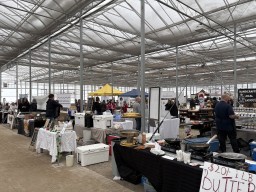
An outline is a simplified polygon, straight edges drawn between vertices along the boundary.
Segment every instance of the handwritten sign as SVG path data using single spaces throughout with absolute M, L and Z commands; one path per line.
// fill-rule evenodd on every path
M 207 162 L 204 163 L 203 173 L 201 181 L 200 192 L 256 192 L 256 175 L 251 173 L 246 172 L 223 166 Z
M 242 104 L 245 103 L 256 103 L 256 89 L 238 89 L 238 102 Z

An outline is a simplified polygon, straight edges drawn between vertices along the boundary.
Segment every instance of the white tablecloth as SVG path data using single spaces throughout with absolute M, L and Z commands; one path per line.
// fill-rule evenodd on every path
M 36 144 L 36 150 L 39 154 L 40 153 L 40 149 L 44 149 L 49 151 L 49 153 L 52 157 L 52 162 L 55 162 L 57 159 L 58 152 L 57 147 L 57 133 L 55 132 L 51 132 L 45 129 L 40 128 L 38 134 Z M 64 152 L 62 151 L 69 152 L 74 152 L 76 149 L 77 145 L 76 141 L 77 137 L 75 131 L 67 131 L 63 134 L 59 133 L 61 137 L 61 141 L 60 150 L 59 152 Z
M 114 128 L 116 126 L 120 126 L 121 129 L 125 130 L 129 130 L 133 129 L 133 121 L 131 120 L 126 120 L 123 122 L 118 122 L 114 121 L 113 124 Z
M 173 119 L 165 119 L 160 127 L 160 132 L 159 132 L 161 137 L 164 138 L 177 138 L 178 134 L 179 136 L 179 130 L 180 120 L 179 118 L 175 118 Z M 152 133 L 156 129 L 158 125 L 156 123 L 156 127 L 150 127 L 150 132 Z

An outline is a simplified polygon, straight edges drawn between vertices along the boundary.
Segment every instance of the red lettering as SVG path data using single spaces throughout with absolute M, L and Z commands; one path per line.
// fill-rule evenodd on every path
M 238 180 L 238 183 L 237 192 L 241 191 L 240 186 L 240 184 L 244 184 L 244 182 L 239 182 Z
M 228 179 L 232 179 L 232 177 L 223 177 L 221 178 L 226 179 L 225 188 L 224 192 L 228 191 L 227 190 L 227 187 Z
M 236 169 L 236 178 L 238 178 L 238 171 Z
M 245 173 L 244 171 L 241 179 L 245 181 L 248 181 L 244 179 L 244 173 Z
M 216 172 L 215 170 L 216 173 L 220 173 L 219 170 L 219 165 L 215 165 L 217 166 Z
M 252 176 L 253 175 L 249 173 L 249 175 L 248 182 L 251 183 L 253 182 Z
M 212 172 L 214 169 L 213 170 L 213 165 L 212 163 L 210 167 L 208 167 L 208 170 Z
M 248 183 L 248 192 L 255 192 L 256 188 L 255 184 L 251 183 Z
M 211 180 L 207 177 L 208 175 L 208 171 L 209 170 L 205 169 L 206 174 L 203 179 L 203 183 L 202 188 L 205 190 L 210 190 L 212 188 L 212 184 Z M 209 187 L 207 189 L 206 187 L 207 183 Z
M 221 167 L 221 173 L 222 175 L 226 175 L 226 171 L 227 173 L 226 167 Z M 224 170 L 224 171 L 223 172 L 223 170 Z
M 215 181 L 214 183 L 215 180 L 213 178 L 213 191 L 215 192 L 219 191 L 220 183 L 220 179 L 217 187 L 217 189 L 215 189 L 215 183 L 214 185 Z
M 228 167 L 227 170 L 226 176 L 230 173 L 230 169 Z
M 238 182 L 234 180 L 230 180 L 231 183 L 232 181 L 231 192 L 233 191 L 233 187 L 234 183 Z

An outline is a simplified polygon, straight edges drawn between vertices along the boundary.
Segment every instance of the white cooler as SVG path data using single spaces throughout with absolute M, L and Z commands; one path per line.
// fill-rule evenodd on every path
M 103 128 L 101 129 L 111 128 L 113 125 L 113 115 L 94 115 L 93 118 L 93 127 L 96 128 Z
M 77 125 L 81 125 L 79 126 L 85 127 L 85 114 L 83 113 L 75 113 L 74 117 L 75 115 L 75 124 Z
M 77 163 L 81 163 L 81 166 L 85 166 L 98 163 L 104 162 L 109 160 L 109 145 L 103 144 L 104 143 L 101 143 L 97 144 L 89 145 L 85 146 L 77 147 Z

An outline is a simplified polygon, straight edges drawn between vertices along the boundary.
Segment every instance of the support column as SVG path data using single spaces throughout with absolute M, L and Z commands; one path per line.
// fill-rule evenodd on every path
M 80 77 L 80 112 L 83 112 L 84 101 L 83 94 L 83 85 L 84 81 L 83 77 L 84 73 L 83 74 L 84 70 L 84 66 L 83 51 L 83 21 L 82 17 L 80 19 L 80 71 L 79 69 Z M 81 12 L 81 16 L 82 16 L 82 11 Z
M 113 61 L 111 64 L 111 86 L 112 88 L 111 88 L 112 102 L 114 103 L 115 102 L 113 97 Z
M 237 50 L 236 41 L 237 43 L 236 38 L 236 24 L 234 24 L 234 106 L 237 106 L 237 60 L 236 62 L 237 58 Z
M 2 100 L 2 69 L 0 67 L 0 103 Z
M 176 46 L 176 105 L 178 108 L 178 57 L 179 53 L 178 50 L 178 46 Z
M 48 80 L 49 84 L 49 90 L 48 91 L 50 95 L 51 91 L 51 38 L 49 38 L 48 43 L 48 47 L 49 51 L 48 54 L 49 68 L 49 82 Z
M 65 90 L 64 83 L 65 83 L 64 78 L 65 74 L 65 70 L 63 70 L 63 80 L 62 78 L 63 82 L 62 85 L 63 85 L 62 89 L 62 93 L 66 93 L 63 91 Z
M 17 106 L 18 104 L 18 98 L 19 100 L 18 95 L 18 61 L 16 64 L 16 96 Z
M 31 76 L 32 70 L 31 55 L 31 50 L 29 50 L 29 101 L 32 102 L 32 77 Z
M 185 87 L 186 91 L 186 106 L 187 104 L 188 95 L 188 91 L 187 88 L 188 89 L 187 85 L 188 87 L 188 83 L 187 70 L 187 64 L 186 67 L 186 88 Z
M 140 92 L 140 82 L 141 84 L 140 75 L 140 69 L 141 71 L 140 67 L 141 69 L 140 64 L 140 56 L 138 56 L 138 72 L 137 85 L 137 89 L 139 94 Z
M 247 81 L 247 90 L 248 88 L 248 81 L 249 77 L 248 72 L 248 63 L 246 69 Z
M 141 131 L 144 132 L 145 132 L 145 1 L 143 0 L 141 0 L 141 63 L 140 61 L 141 67 L 141 71 L 140 75 L 141 79 Z

